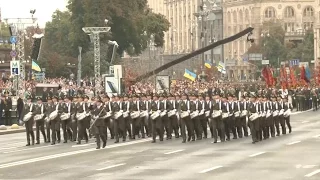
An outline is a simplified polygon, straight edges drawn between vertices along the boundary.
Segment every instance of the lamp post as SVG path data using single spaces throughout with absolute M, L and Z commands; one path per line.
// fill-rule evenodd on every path
M 19 88 L 21 90 L 25 89 L 24 87 L 25 73 L 26 75 L 25 68 L 25 62 L 24 64 L 25 56 L 25 51 L 24 47 L 25 41 L 24 43 L 25 37 L 25 25 L 31 24 L 32 25 L 36 24 L 37 18 L 33 18 L 36 11 L 35 9 L 30 9 L 31 18 L 5 18 L 4 21 L 5 21 L 8 26 L 9 24 L 10 32 L 12 29 L 12 35 L 17 37 L 17 41 L 16 43 L 12 43 L 12 50 L 16 52 L 17 56 L 17 60 L 19 61 L 20 77 L 19 83 L 19 87 L 17 90 L 18 92 Z M 12 57 L 12 61 L 16 61 L 16 57 Z
M 101 84 L 100 79 L 101 79 L 100 74 L 100 37 L 100 33 L 106 33 L 110 31 L 111 29 L 111 27 L 83 27 L 82 29 L 85 33 L 89 34 L 93 41 L 94 47 L 94 70 L 95 88 L 96 95 L 98 91 L 98 87 L 99 89 Z M 105 20 L 106 25 L 108 21 L 109 20 Z
M 109 46 L 110 45 L 113 45 L 113 50 L 111 59 L 110 63 L 112 66 L 114 59 L 114 57 L 116 49 L 117 48 L 119 47 L 118 43 L 115 41 L 108 41 Z
M 82 65 L 81 66 L 82 60 L 82 47 L 79 46 L 78 48 L 79 52 L 78 59 L 78 64 L 77 79 L 77 84 L 79 88 L 81 84 L 81 79 Z

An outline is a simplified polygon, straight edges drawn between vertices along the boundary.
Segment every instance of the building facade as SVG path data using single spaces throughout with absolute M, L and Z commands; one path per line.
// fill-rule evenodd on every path
M 253 38 L 257 40 L 261 37 L 260 33 L 267 30 L 261 30 L 262 23 L 274 19 L 281 20 L 283 27 L 286 32 L 286 40 L 295 40 L 302 39 L 306 30 L 315 29 L 315 39 L 320 36 L 319 27 L 315 26 L 319 23 L 319 15 L 320 0 L 264 0 L 260 1 L 246 0 L 226 0 L 223 5 L 224 17 L 224 31 L 225 29 L 224 37 L 228 37 L 241 31 L 248 27 L 254 27 Z M 246 36 L 224 46 L 224 54 L 227 67 L 228 76 L 240 77 L 238 76 L 248 75 L 255 70 L 253 65 L 243 61 L 243 56 L 247 51 L 251 44 L 246 41 Z M 319 40 L 315 41 L 315 57 L 320 57 L 320 52 L 317 43 Z
M 222 11 L 213 11 L 213 8 L 209 1 L 199 0 L 148 0 L 148 4 L 153 12 L 163 14 L 171 24 L 169 31 L 165 35 L 165 42 L 163 52 L 165 56 L 172 60 L 186 54 L 205 46 L 218 40 L 222 39 L 223 35 L 222 17 Z M 222 47 L 218 47 L 203 54 L 204 58 L 213 62 L 222 60 L 223 53 Z M 192 69 L 196 67 L 203 66 L 203 62 L 201 61 L 202 55 L 192 58 L 191 63 L 186 61 L 186 68 Z M 199 18 L 199 13 L 202 9 L 204 2 L 208 7 L 207 14 Z

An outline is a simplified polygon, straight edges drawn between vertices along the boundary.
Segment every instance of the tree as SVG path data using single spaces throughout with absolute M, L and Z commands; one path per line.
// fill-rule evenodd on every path
M 300 59 L 301 62 L 308 62 L 310 63 L 313 59 L 314 61 L 314 33 L 311 31 L 307 31 L 305 35 L 302 43 L 300 43 L 295 47 L 291 48 L 288 52 L 287 57 L 288 60 L 293 59 Z
M 108 24 L 111 28 L 111 34 L 101 34 L 101 41 L 104 42 L 111 39 L 117 41 L 120 46 L 118 49 L 119 54 L 126 50 L 129 54 L 135 55 L 139 54 L 146 48 L 151 34 L 153 34 L 155 38 L 155 42 L 157 46 L 163 46 L 164 42 L 164 31 L 169 30 L 169 22 L 161 15 L 152 13 L 148 8 L 146 0 L 69 0 L 68 8 L 71 13 L 71 21 L 73 25 L 73 33 L 72 44 L 77 45 L 81 44 L 86 50 L 88 46 L 87 46 L 89 38 L 84 38 L 81 28 L 85 26 L 105 26 L 105 19 L 109 20 Z M 148 35 L 147 38 L 144 32 Z M 82 36 L 81 40 L 78 38 Z
M 262 53 L 263 57 L 264 58 L 268 59 L 270 64 L 273 66 L 277 67 L 279 66 L 278 62 L 286 59 L 287 51 L 284 39 L 285 39 L 285 32 L 281 24 L 281 22 L 277 21 L 266 21 L 268 22 L 264 22 L 261 29 L 264 30 L 269 30 L 265 32 L 261 31 L 260 34 L 263 34 L 263 36 L 257 44 L 255 44 L 249 48 L 248 53 Z

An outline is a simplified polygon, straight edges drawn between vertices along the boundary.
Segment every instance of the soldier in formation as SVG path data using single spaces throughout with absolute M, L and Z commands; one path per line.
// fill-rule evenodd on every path
M 287 127 L 292 133 L 292 128 L 290 122 L 290 115 L 293 105 L 288 101 L 288 97 L 279 95 L 265 91 L 260 91 L 254 93 L 239 91 L 240 95 L 233 91 L 231 93 L 221 90 L 217 90 L 210 93 L 155 94 L 116 95 L 110 98 L 106 95 L 90 99 L 86 96 L 79 96 L 71 97 L 65 96 L 59 97 L 55 96 L 51 97 L 47 97 L 48 104 L 43 104 L 40 98 L 36 104 L 31 103 L 31 98 L 29 97 L 24 107 L 23 114 L 23 118 L 26 123 L 27 135 L 27 145 L 34 144 L 35 137 L 32 128 L 35 120 L 37 129 L 36 138 L 37 145 L 40 143 L 40 131 L 44 141 L 53 145 L 61 142 L 61 136 L 60 127 L 62 130 L 64 143 L 76 141 L 80 145 L 83 139 L 87 144 L 92 134 L 96 139 L 97 145 L 97 149 L 103 148 L 107 145 L 108 134 L 111 135 L 110 139 L 115 139 L 114 143 L 119 143 L 120 138 L 126 142 L 128 133 L 130 139 L 152 137 L 152 142 L 155 143 L 158 135 L 160 141 L 173 139 L 173 135 L 177 138 L 182 137 L 182 143 L 189 141 L 198 141 L 208 138 L 208 128 L 214 143 L 218 143 L 218 139 L 222 142 L 249 136 L 248 128 L 252 137 L 252 143 L 256 143 L 264 139 L 287 133 Z

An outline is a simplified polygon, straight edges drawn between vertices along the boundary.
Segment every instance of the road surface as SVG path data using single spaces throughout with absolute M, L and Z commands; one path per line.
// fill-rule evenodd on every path
M 209 139 L 182 144 L 180 138 L 152 144 L 150 138 L 137 140 L 124 143 L 116 144 L 109 140 L 106 149 L 97 150 L 93 139 L 88 144 L 76 145 L 75 143 L 61 144 L 54 146 L 43 144 L 26 147 L 25 133 L 10 134 L 0 136 L 0 179 L 29 179 L 36 180 L 40 179 L 53 180 L 71 179 L 102 180 L 108 179 L 115 180 L 194 180 L 198 179 L 205 180 L 217 179 L 222 180 L 232 180 L 236 179 L 243 180 L 301 180 L 305 179 L 320 180 L 320 113 L 311 111 L 297 114 L 291 116 L 291 121 L 293 128 L 293 133 L 269 139 L 255 144 L 251 144 L 251 138 L 244 138 L 222 143 L 213 144 L 211 139 Z

